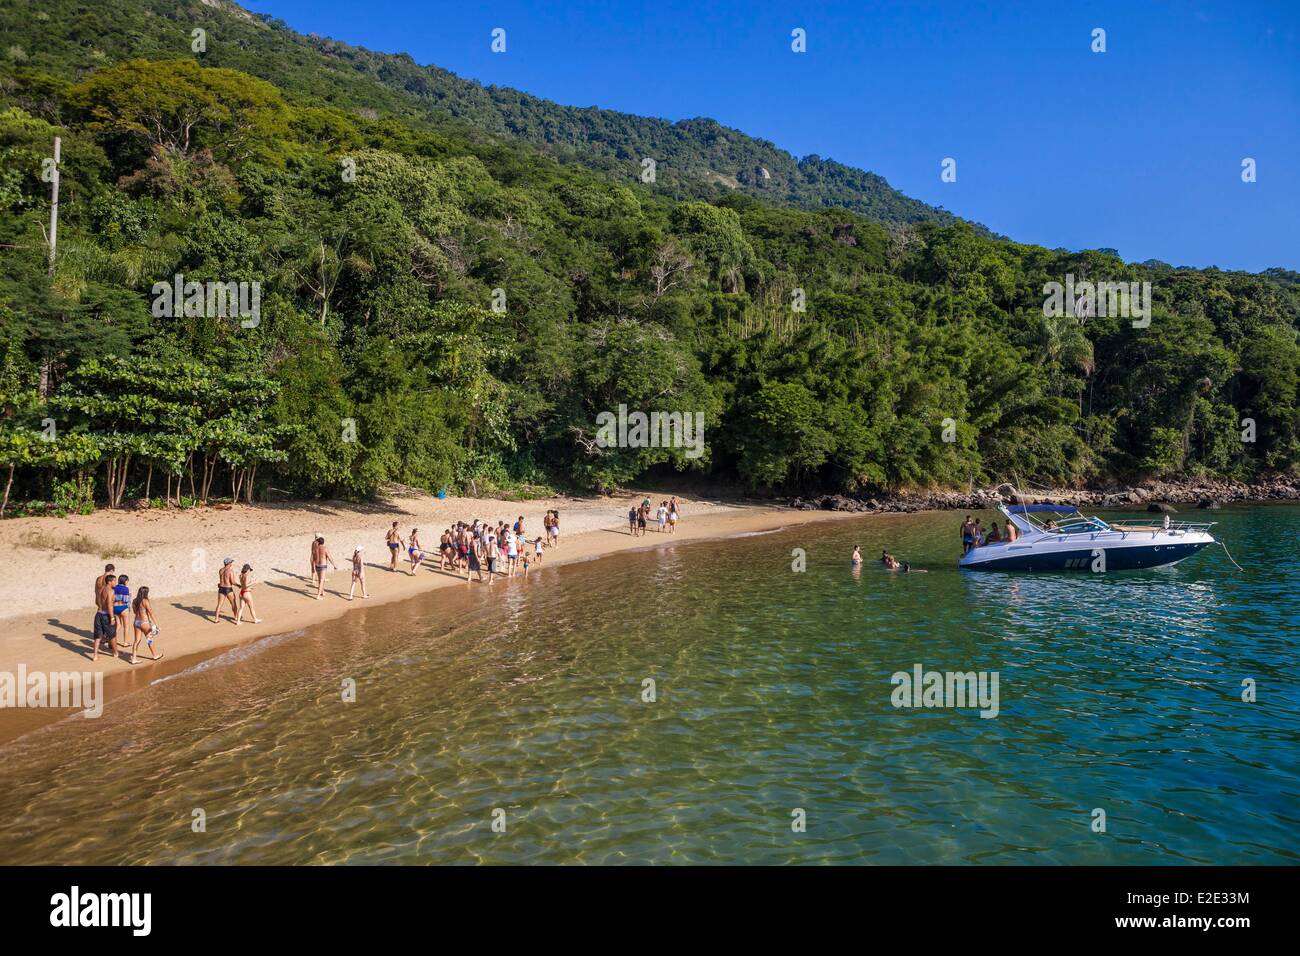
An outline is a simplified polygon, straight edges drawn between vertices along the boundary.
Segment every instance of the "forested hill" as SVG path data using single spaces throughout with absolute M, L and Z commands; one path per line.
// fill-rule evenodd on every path
M 954 215 L 903 195 L 878 175 L 815 156 L 799 160 L 777 146 L 704 118 L 673 122 L 602 109 L 564 106 L 513 89 L 481 85 L 434 66 L 420 67 L 409 56 L 378 53 L 335 40 L 298 34 L 281 21 L 253 14 L 226 0 L 42 0 L 30 6 L 49 15 L 41 21 L 21 12 L 28 3 L 5 0 L 4 37 L 24 51 L 27 66 L 85 71 L 105 63 L 137 57 L 166 58 L 188 50 L 191 30 L 204 27 L 210 40 L 203 63 L 233 68 L 341 107 L 403 114 L 437 124 L 439 117 L 451 117 L 487 134 L 524 140 L 563 161 L 580 163 L 626 183 L 641 175 L 643 158 L 654 158 L 661 188 L 680 197 L 713 198 L 731 189 L 807 209 L 841 206 L 883 223 L 954 222 Z M 68 30 L 56 25 L 76 21 Z
M 1007 480 L 1057 485 L 1148 477 L 1255 476 L 1295 469 L 1300 459 L 1300 275 L 1282 267 L 1258 275 L 1125 262 L 1106 250 L 1056 251 L 997 238 L 966 223 L 815 208 L 691 180 L 595 170 L 459 118 L 429 110 L 424 97 L 404 91 L 400 57 L 360 66 L 232 8 L 133 1 L 0 0 L 0 510 L 63 511 L 141 499 L 369 495 L 386 482 L 476 492 L 608 488 L 678 469 L 746 487 L 859 491 Z M 620 410 L 701 416 L 704 444 L 601 444 L 601 419 Z M 1081 294 L 1087 283 L 1135 284 L 1134 315 L 1101 306 L 1061 315 L 1044 296 L 1055 282 Z M 47 239 L 54 139 L 60 137 L 58 245 L 52 263 Z M 207 23 L 206 51 L 191 51 L 191 30 Z

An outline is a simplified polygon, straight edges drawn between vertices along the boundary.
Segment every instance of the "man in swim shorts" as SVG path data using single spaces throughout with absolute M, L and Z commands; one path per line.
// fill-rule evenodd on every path
M 387 546 L 390 552 L 390 571 L 395 571 L 400 550 L 404 543 L 398 530 L 398 521 L 393 521 L 391 527 L 386 535 L 386 540 Z
M 219 574 L 217 603 L 214 615 L 213 623 L 219 623 L 221 609 L 223 602 L 229 603 L 232 621 L 238 623 L 238 608 L 235 595 L 235 581 L 232 557 L 223 559 L 223 564 Z
M 112 613 L 113 589 L 117 577 L 110 573 L 106 573 L 99 578 L 100 583 L 96 596 L 96 612 L 94 620 L 92 643 L 92 660 L 97 660 L 101 643 L 109 644 L 110 656 L 115 658 L 117 653 L 116 637 L 117 627 Z

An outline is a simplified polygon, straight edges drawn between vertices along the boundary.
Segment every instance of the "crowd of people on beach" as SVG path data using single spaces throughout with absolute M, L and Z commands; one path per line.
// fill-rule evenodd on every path
M 662 500 L 655 513 L 658 532 L 674 534 L 680 514 L 680 506 L 675 496 L 668 500 Z M 651 499 L 647 496 L 642 501 L 640 505 L 631 507 L 628 513 L 629 533 L 633 536 L 646 536 L 651 513 Z
M 492 585 L 497 576 L 527 578 L 532 568 L 542 563 L 545 551 L 560 546 L 560 513 L 552 508 L 543 516 L 541 534 L 530 534 L 522 514 L 513 521 L 459 520 L 441 532 L 436 552 L 427 550 L 417 526 L 404 536 L 395 520 L 385 534 L 390 573 L 401 569 L 413 577 L 422 567 L 433 573 L 463 574 L 467 585 L 477 582 Z M 153 656 L 146 660 L 161 660 L 163 655 L 155 643 L 160 631 L 149 596 L 149 587 L 139 587 L 133 598 L 128 575 L 117 575 L 113 563 L 95 581 L 95 613 L 92 642 L 92 659 L 97 661 L 102 646 L 115 658 L 129 647 L 131 664 L 139 663 L 138 651 L 142 640 Z M 245 562 L 236 576 L 234 558 L 225 557 L 218 572 L 216 604 L 210 621 L 219 624 L 224 612 L 232 623 L 262 623 L 253 603 L 254 568 Z M 307 587 L 318 601 L 324 598 L 328 571 L 339 568 L 322 534 L 311 535 Z M 350 559 L 351 585 L 346 599 L 352 601 L 359 588 L 362 599 L 369 598 L 363 544 L 356 544 Z M 658 531 L 674 534 L 680 513 L 679 501 L 674 497 L 660 503 L 657 514 Z M 628 513 L 632 535 L 645 535 L 652 509 L 648 496 Z
M 527 577 L 532 567 L 542 563 L 545 548 L 558 548 L 560 540 L 560 520 L 558 510 L 547 510 L 543 520 L 543 533 L 531 537 L 520 514 L 513 523 L 503 520 L 495 524 L 476 518 L 471 521 L 457 521 L 441 533 L 436 552 L 429 552 L 421 542 L 419 529 L 413 527 L 409 535 L 404 538 L 399 529 L 399 522 L 394 521 L 386 534 L 386 544 L 390 554 L 389 570 L 395 572 L 404 552 L 408 574 L 414 576 L 422 565 L 431 572 L 464 573 L 467 585 L 477 581 L 491 585 L 498 573 L 510 578 L 518 576 Z M 364 565 L 360 562 L 358 545 L 353 562 L 353 588 L 360 584 L 365 598 Z

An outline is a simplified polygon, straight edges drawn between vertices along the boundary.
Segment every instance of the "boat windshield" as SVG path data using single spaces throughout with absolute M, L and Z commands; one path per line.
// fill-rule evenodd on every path
M 1036 530 L 1049 534 L 1089 534 L 1113 530 L 1106 522 L 1096 516 L 1084 516 L 1076 510 L 1067 507 L 1037 506 L 1014 506 L 1009 509 L 1004 506 L 998 509 L 1024 531 Z

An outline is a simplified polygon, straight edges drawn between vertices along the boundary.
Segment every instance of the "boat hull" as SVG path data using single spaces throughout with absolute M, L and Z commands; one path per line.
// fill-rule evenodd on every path
M 1142 569 L 1174 564 L 1198 552 L 1213 541 L 1206 535 L 1207 540 L 1173 541 L 1139 544 L 1093 543 L 1082 548 L 1071 542 L 1068 546 L 1046 548 L 1011 544 L 977 549 L 962 558 L 959 566 L 966 570 L 993 571 L 1075 571 L 1092 573 Z

